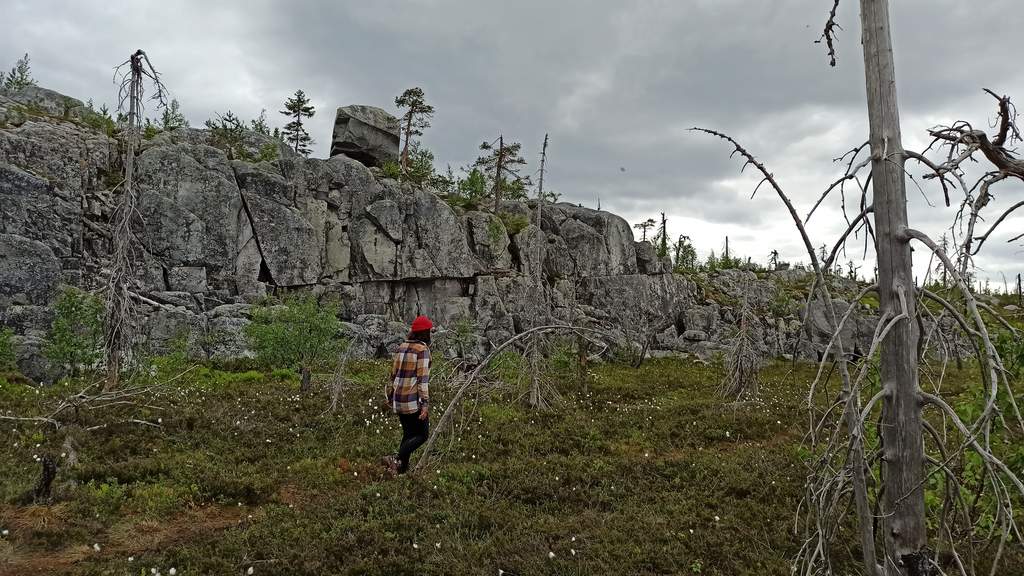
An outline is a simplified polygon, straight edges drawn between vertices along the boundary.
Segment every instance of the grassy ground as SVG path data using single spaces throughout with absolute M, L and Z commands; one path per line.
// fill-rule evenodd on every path
M 339 411 L 326 415 L 327 394 L 299 395 L 297 383 L 287 375 L 199 368 L 180 380 L 145 416 L 160 420 L 161 428 L 124 424 L 76 435 L 79 462 L 57 485 L 56 502 L 48 507 L 17 504 L 38 477 L 37 456 L 67 450 L 35 426 L 0 423 L 0 530 L 0 574 L 171 574 L 333 574 L 611 574 L 786 575 L 800 539 L 793 534 L 793 519 L 805 474 L 799 448 L 806 417 L 801 404 L 814 367 L 777 365 L 765 369 L 760 402 L 728 406 L 714 395 L 719 374 L 711 367 L 673 360 L 653 360 L 638 370 L 618 365 L 596 366 L 585 387 L 566 376 L 557 383 L 564 401 L 552 411 L 534 412 L 502 393 L 472 404 L 424 476 L 385 479 L 378 458 L 394 449 L 399 437 L 397 422 L 378 408 L 385 364 L 367 363 L 353 367 L 353 382 Z M 22 384 L 0 383 L 0 407 L 29 412 L 47 398 L 68 393 L 59 386 L 39 392 Z M 442 403 L 451 393 L 438 384 L 434 397 Z

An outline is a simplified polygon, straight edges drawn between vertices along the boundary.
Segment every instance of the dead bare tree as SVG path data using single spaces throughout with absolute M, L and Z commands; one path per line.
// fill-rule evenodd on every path
M 546 405 L 541 382 L 541 343 L 537 338 L 532 343 L 530 359 L 531 369 L 530 405 L 534 407 L 541 407 Z M 542 223 L 544 199 L 544 179 L 546 167 L 547 151 L 549 139 L 547 134 L 545 134 L 541 152 L 538 187 L 537 222 L 538 229 L 542 229 Z M 550 315 L 548 299 L 544 297 L 543 267 L 544 244 L 542 235 L 538 245 L 537 264 L 535 274 L 536 291 L 544 302 L 544 321 Z M 538 325 L 542 323 L 539 319 L 535 319 Z
M 133 340 L 132 335 L 136 322 L 136 305 L 133 296 L 136 281 L 135 262 L 140 243 L 139 236 L 144 223 L 138 208 L 138 195 L 135 182 L 135 156 L 141 137 L 143 118 L 143 102 L 145 91 L 145 79 L 149 80 L 155 92 L 150 98 L 156 101 L 158 109 L 166 106 L 166 92 L 159 75 L 150 62 L 145 52 L 139 49 L 117 68 L 115 73 L 119 79 L 119 111 L 126 115 L 127 123 L 123 131 L 123 155 L 124 178 L 120 185 L 120 198 L 111 218 L 111 257 L 106 289 L 105 345 L 107 372 L 106 390 L 118 388 L 121 368 Z
M 813 452 L 801 511 L 806 539 L 794 565 L 794 575 L 832 574 L 832 547 L 853 503 L 864 571 L 871 576 L 925 576 L 953 568 L 962 576 L 975 574 L 972 532 L 977 528 L 979 498 L 989 498 L 996 551 L 983 555 L 993 576 L 1007 541 L 1021 536 L 1014 520 L 1013 506 L 1024 494 L 1024 484 L 997 454 L 993 437 L 999 430 L 1009 434 L 1001 406 L 1010 411 L 1023 432 L 1024 425 L 982 311 L 987 308 L 973 296 L 968 275 L 972 257 L 1005 217 L 1024 203 L 1013 204 L 979 237 L 973 229 L 991 199 L 990 186 L 1010 178 L 1024 179 L 1024 165 L 1005 146 L 1019 137 L 1009 98 L 997 96 L 1000 122 L 994 139 L 963 121 L 930 130 L 934 143 L 922 153 L 903 150 L 901 141 L 887 0 L 860 0 L 869 119 L 870 141 L 840 158 L 847 164 L 844 175 L 824 191 L 814 208 L 847 182 L 856 182 L 860 195 L 859 210 L 821 266 L 801 220 L 771 173 L 731 137 L 713 130 L 697 129 L 729 141 L 740 156 L 763 176 L 755 190 L 767 182 L 787 207 L 802 238 L 816 275 L 809 297 L 819 297 L 835 330 L 808 395 L 810 422 L 808 441 Z M 966 423 L 941 395 L 941 378 L 932 393 L 921 390 L 919 379 L 922 314 L 930 314 L 918 301 L 924 297 L 936 302 L 957 324 L 975 347 L 985 392 L 984 403 L 972 421 Z M 878 291 L 881 315 L 867 354 L 857 364 L 845 353 L 841 333 L 854 307 L 838 318 L 822 276 L 853 232 L 872 237 L 878 262 L 877 284 L 862 291 L 857 301 L 871 291 Z M 909 227 L 906 209 L 905 160 L 917 160 L 940 185 L 947 206 L 951 192 L 959 188 L 965 196 L 952 229 L 967 228 L 953 256 L 925 234 Z M 911 241 L 920 242 L 938 259 L 958 294 L 954 303 L 928 291 L 916 289 L 912 273 Z M 941 509 L 930 511 L 936 515 L 937 536 L 929 540 L 925 485 L 934 476 L 944 485 Z M 827 364 L 837 367 L 843 384 L 839 396 L 820 407 L 819 386 Z M 995 167 L 968 187 L 963 164 L 976 161 L 982 155 Z M 968 479 L 962 474 L 968 451 L 981 461 L 982 478 Z M 871 358 L 880 351 L 878 390 L 865 400 L 867 376 L 876 369 Z M 835 1 L 823 35 L 834 63 Z M 925 155 L 936 145 L 948 148 L 944 161 L 934 162 Z M 975 491 L 975 503 L 967 506 L 961 497 L 965 489 Z M 857 173 L 870 164 L 871 173 L 862 183 Z M 877 435 L 869 437 L 867 424 L 874 419 Z M 858 155 L 867 148 L 871 155 L 857 163 Z M 970 554 L 960 554 L 960 544 L 973 548 Z M 925 409 L 937 410 L 934 419 L 926 418 Z

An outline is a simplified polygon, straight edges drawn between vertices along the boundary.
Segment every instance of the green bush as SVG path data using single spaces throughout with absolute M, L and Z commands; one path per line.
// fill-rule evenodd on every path
M 141 483 L 132 486 L 130 507 L 147 517 L 156 518 L 164 518 L 170 516 L 195 500 L 199 488 L 194 484 L 188 487 L 181 487 L 164 484 L 149 484 Z
M 319 304 L 313 296 L 292 297 L 280 305 L 262 305 L 253 308 L 252 321 L 245 329 L 245 335 L 259 362 L 267 369 L 286 368 L 298 369 L 304 376 L 303 386 L 308 385 L 309 372 L 327 369 L 336 362 L 345 346 L 345 341 L 338 337 L 340 322 L 337 317 L 337 307 L 332 304 Z
M 79 487 L 76 504 L 93 517 L 104 520 L 114 517 L 120 512 L 127 499 L 127 488 L 115 478 L 111 478 L 104 482 L 98 482 L 93 479 Z
M 162 131 L 160 129 L 156 124 L 154 124 L 147 118 L 143 131 L 143 137 L 145 140 L 149 140 L 153 138 Z
M 402 170 L 400 165 L 396 161 L 387 160 L 380 167 L 383 177 L 389 179 L 400 180 L 402 177 Z
M 524 229 L 530 224 L 529 220 L 526 216 L 505 212 L 503 212 L 498 215 L 504 225 L 508 235 L 513 236 Z
M 404 180 L 413 184 L 421 187 L 433 181 L 435 173 L 433 162 L 434 162 L 434 154 L 417 143 L 410 148 L 408 163 Z
M 54 306 L 54 319 L 43 349 L 44 354 L 47 358 L 70 372 L 72 376 L 77 376 L 81 370 L 95 367 L 103 356 L 104 326 L 104 306 L 101 300 L 96 296 L 73 287 L 64 286 Z
M 117 130 L 117 126 L 114 120 L 110 115 L 105 106 L 99 110 L 95 110 L 90 104 L 81 116 L 81 123 L 86 126 L 112 137 Z
M 5 372 L 16 370 L 16 357 L 13 344 L 13 330 L 6 328 L 0 330 L 0 373 Z

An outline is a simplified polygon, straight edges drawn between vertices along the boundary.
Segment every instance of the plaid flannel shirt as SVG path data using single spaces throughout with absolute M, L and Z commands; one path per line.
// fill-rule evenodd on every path
M 421 406 L 429 404 L 429 389 L 430 355 L 429 348 L 423 342 L 406 340 L 400 346 L 394 357 L 390 383 L 386 389 L 387 398 L 394 412 L 398 414 L 412 414 L 420 411 Z

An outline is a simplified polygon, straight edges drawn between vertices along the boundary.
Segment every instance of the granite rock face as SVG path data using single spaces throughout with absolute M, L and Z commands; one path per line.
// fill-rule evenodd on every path
M 0 307 L 5 302 L 9 305 L 39 305 L 48 303 L 54 297 L 60 278 L 60 263 L 51 250 L 44 243 L 17 235 L 0 233 Z
M 770 353 L 796 352 L 811 358 L 822 349 L 821 311 L 811 310 L 812 326 L 803 334 L 795 310 L 773 311 L 782 284 L 799 281 L 801 272 L 789 269 L 784 282 L 742 271 L 726 271 L 697 282 L 675 274 L 649 243 L 635 242 L 629 223 L 613 214 L 566 203 L 545 205 L 539 221 L 535 202 L 505 202 L 499 214 L 455 209 L 436 193 L 383 178 L 375 166 L 398 155 L 398 131 L 393 117 L 378 108 L 352 106 L 338 109 L 331 159 L 302 158 L 269 137 L 247 132 L 240 153 L 221 148 L 208 131 L 181 127 L 144 141 L 137 158 L 139 206 L 144 219 L 136 290 L 146 298 L 141 329 L 154 351 L 165 350 L 183 334 L 194 354 L 221 359 L 250 357 L 243 335 L 251 304 L 272 293 L 303 292 L 336 301 L 356 355 L 382 355 L 401 340 L 408 322 L 420 313 L 432 316 L 449 343 L 443 349 L 477 356 L 516 333 L 545 322 L 575 322 L 603 326 L 633 341 L 650 340 L 655 347 L 703 359 L 732 339 L 739 303 L 745 298 L 762 316 L 763 349 Z M 0 323 L 17 331 L 28 365 L 40 362 L 36 353 L 50 323 L 45 313 L 61 283 L 93 290 L 102 284 L 109 256 L 109 221 L 117 200 L 121 161 L 115 140 L 87 125 L 81 102 L 41 89 L 0 95 Z M 854 344 L 870 323 L 870 314 L 855 322 Z M 273 160 L 246 161 L 267 149 L 277 151 Z M 43 378 L 45 365 L 32 369 Z

